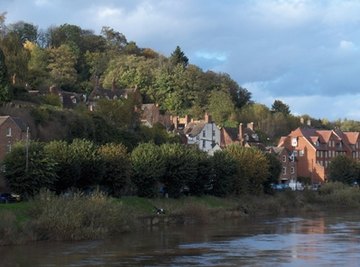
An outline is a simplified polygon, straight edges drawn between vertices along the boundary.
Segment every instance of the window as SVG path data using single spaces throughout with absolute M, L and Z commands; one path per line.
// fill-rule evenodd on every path
M 286 167 L 283 167 L 282 172 L 283 175 L 286 175 Z
M 299 155 L 300 157 L 304 156 L 304 150 L 300 150 L 299 153 Z
M 6 153 L 10 153 L 12 149 L 12 148 L 11 144 L 7 144 L 6 149 Z
M 215 130 L 212 130 L 212 136 L 215 136 Z
M 205 129 L 202 133 L 204 134 L 201 136 L 205 137 L 206 136 Z
M 285 162 L 286 162 L 286 156 L 284 154 L 282 157 L 282 161 Z
M 203 142 L 202 147 L 205 148 L 206 146 L 206 141 L 204 139 Z
M 295 168 L 293 167 L 291 167 L 291 174 L 294 174 L 295 172 Z
M 12 135 L 12 130 L 9 126 L 9 128 L 7 128 L 6 136 L 11 137 Z

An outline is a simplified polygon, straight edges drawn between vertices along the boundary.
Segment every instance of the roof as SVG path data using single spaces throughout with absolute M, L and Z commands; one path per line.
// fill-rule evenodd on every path
M 27 130 L 27 126 L 26 125 L 22 119 L 18 117 L 6 116 L 0 116 L 0 125 L 2 125 L 6 120 L 11 119 L 21 130 L 25 132 Z
M 200 134 L 206 123 L 204 122 L 189 122 L 184 129 L 184 134 L 185 134 L 191 137 L 194 137 Z
M 234 141 L 238 140 L 239 136 L 238 138 L 239 131 L 238 128 L 223 127 L 224 130 L 229 136 L 232 140 L 233 141 Z

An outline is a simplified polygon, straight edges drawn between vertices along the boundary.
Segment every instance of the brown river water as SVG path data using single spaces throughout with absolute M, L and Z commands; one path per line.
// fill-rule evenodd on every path
M 336 214 L 322 213 L 275 218 L 266 217 L 243 220 L 230 220 L 220 223 L 208 225 L 196 225 L 176 226 L 149 229 L 114 237 L 108 240 L 76 242 L 39 242 L 28 245 L 0 247 L 0 267 L 23 267 L 44 266 L 48 267 L 67 266 L 77 267 L 90 266 L 308 266 L 360 266 L 360 213 L 341 212 Z

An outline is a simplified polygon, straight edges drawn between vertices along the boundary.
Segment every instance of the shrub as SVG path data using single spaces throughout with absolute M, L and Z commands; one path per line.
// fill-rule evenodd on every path
M 119 203 L 115 204 L 104 194 L 98 191 L 90 195 L 84 195 L 81 193 L 76 193 L 58 196 L 48 191 L 43 191 L 33 200 L 31 214 L 33 218 L 32 228 L 38 239 L 61 240 L 79 240 L 103 238 L 115 232 L 125 231 L 129 226 L 129 221 L 132 217 L 130 212 L 122 207 Z

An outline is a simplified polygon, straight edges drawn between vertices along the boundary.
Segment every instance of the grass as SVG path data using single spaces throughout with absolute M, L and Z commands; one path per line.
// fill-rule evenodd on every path
M 284 214 L 288 212 L 298 212 L 331 209 L 358 209 L 360 205 L 360 189 L 335 183 L 330 183 L 325 185 L 318 191 L 311 191 L 295 192 L 291 191 L 281 192 L 271 195 L 245 195 L 238 197 L 220 198 L 212 196 L 195 197 L 195 196 L 172 199 L 163 198 L 149 199 L 131 196 L 117 199 L 108 197 L 100 192 L 96 192 L 92 195 L 84 195 L 77 193 L 70 196 L 57 196 L 50 192 L 42 192 L 32 201 L 9 204 L 0 204 L 0 244 L 16 244 L 39 240 L 68 240 L 103 239 L 116 233 L 120 233 L 148 225 L 149 220 L 158 222 L 162 219 L 167 223 L 193 223 L 204 224 L 215 220 L 271 214 L 275 215 Z M 166 209 L 164 215 L 157 215 L 155 207 Z

